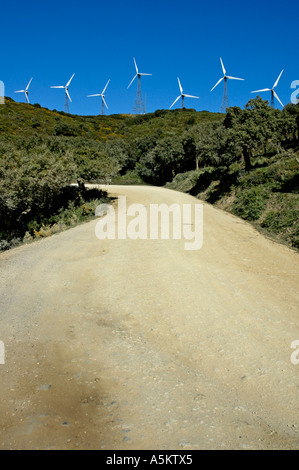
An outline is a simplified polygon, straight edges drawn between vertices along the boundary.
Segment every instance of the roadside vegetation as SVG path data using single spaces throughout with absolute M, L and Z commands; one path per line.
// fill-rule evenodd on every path
M 244 109 L 236 107 L 229 108 L 226 114 L 199 112 L 191 109 L 161 110 L 144 115 L 76 116 L 31 105 L 16 103 L 8 97 L 0 110 L 0 249 L 7 249 L 20 243 L 51 234 L 93 217 L 95 206 L 108 198 L 103 191 L 87 190 L 83 184 L 110 181 L 117 184 L 148 184 L 164 186 L 186 192 L 248 220 L 266 233 L 295 248 L 299 249 L 299 180 L 299 105 L 288 104 L 282 111 L 271 108 L 267 102 L 258 97 L 247 103 Z
M 282 111 L 270 107 L 267 102 L 259 98 L 249 101 L 244 110 L 237 108 L 228 109 L 223 123 L 193 129 L 196 161 L 196 170 L 184 172 L 176 175 L 171 182 L 166 183 L 167 187 L 187 192 L 238 216 L 250 222 L 265 234 L 298 250 L 299 247 L 299 105 L 288 104 Z

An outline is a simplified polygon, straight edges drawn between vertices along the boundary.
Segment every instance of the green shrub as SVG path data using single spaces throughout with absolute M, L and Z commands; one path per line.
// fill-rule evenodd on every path
M 240 217 L 246 220 L 253 221 L 257 220 L 260 218 L 266 207 L 269 194 L 265 188 L 253 188 L 244 190 L 237 193 L 235 199 L 234 203 L 233 212 Z
M 276 206 L 266 213 L 264 218 L 261 223 L 262 227 L 267 229 L 272 232 L 278 234 L 285 231 L 287 229 L 289 233 L 295 232 L 299 230 L 299 195 L 278 194 L 272 204 Z
M 200 176 L 199 171 L 193 170 L 195 171 L 191 171 L 177 174 L 172 181 L 172 182 L 166 184 L 165 187 L 170 189 L 179 190 L 177 191 L 187 192 L 191 191 L 194 186 L 196 185 L 198 180 Z
M 73 136 L 78 135 L 78 129 L 74 126 L 70 124 L 62 123 L 58 123 L 54 128 L 54 135 L 59 136 Z
M 135 170 L 132 170 L 127 172 L 123 175 L 114 177 L 113 176 L 111 184 L 115 184 L 117 185 L 121 184 L 126 185 L 141 185 L 145 184 L 144 182 Z

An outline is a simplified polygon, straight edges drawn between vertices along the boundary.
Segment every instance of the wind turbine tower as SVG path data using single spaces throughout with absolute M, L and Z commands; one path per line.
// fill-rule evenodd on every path
M 223 79 L 224 81 L 224 87 L 222 103 L 221 105 L 220 112 L 224 112 L 225 113 L 227 108 L 229 107 L 228 95 L 227 86 L 227 81 L 228 79 L 241 80 L 245 80 L 241 78 L 238 78 L 226 75 L 226 70 L 223 64 L 223 62 L 221 58 L 220 59 L 220 60 L 223 72 L 223 76 L 214 86 L 211 90 L 212 92 Z
M 108 85 L 110 81 L 110 78 L 107 83 L 102 92 L 102 93 L 90 95 L 87 96 L 90 97 L 101 97 L 101 114 L 104 115 L 105 113 L 105 105 L 108 110 L 108 107 L 105 100 L 105 94 L 104 94 Z
M 275 105 L 274 100 L 275 102 L 274 97 L 278 100 L 282 107 L 284 107 L 283 103 L 282 103 L 274 89 L 275 89 L 278 84 L 278 83 L 283 72 L 283 70 L 282 70 L 279 76 L 271 89 L 269 88 L 253 91 L 250 93 L 256 93 L 260 92 L 269 91 L 271 92 L 271 107 L 273 107 L 273 109 Z
M 65 112 L 67 113 L 69 112 L 68 101 L 72 102 L 68 89 L 71 82 L 75 74 L 72 75 L 72 76 L 65 86 L 51 86 L 51 88 L 55 88 L 64 89 L 65 91 Z
M 29 92 L 29 87 L 32 81 L 32 78 L 31 78 L 26 88 L 24 89 L 26 90 L 19 90 L 14 92 L 17 93 L 25 93 L 26 100 L 28 104 L 30 104 L 29 97 L 28 98 Z
M 136 97 L 133 108 L 133 113 L 138 114 L 145 114 L 145 106 L 142 98 L 141 85 L 141 76 L 150 76 L 153 74 L 144 73 L 140 73 L 137 66 L 135 58 L 134 57 L 134 62 L 136 71 L 136 75 L 134 77 L 127 88 L 128 89 L 131 85 L 137 76 L 138 83 L 137 84 L 137 92 Z
M 183 89 L 179 79 L 178 77 L 178 81 L 180 92 L 180 94 L 172 104 L 169 109 L 171 109 L 174 104 L 181 98 L 182 100 L 181 104 L 182 110 L 184 107 L 184 99 L 185 97 L 190 98 L 196 98 L 198 99 L 199 97 L 191 95 L 190 95 L 183 93 Z

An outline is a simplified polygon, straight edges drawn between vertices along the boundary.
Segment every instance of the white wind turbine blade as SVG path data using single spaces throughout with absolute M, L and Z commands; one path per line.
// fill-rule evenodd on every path
M 145 73 L 139 73 L 140 76 L 150 76 L 153 74 Z
M 134 62 L 137 75 L 138 75 L 138 69 L 135 58 L 134 57 Z
M 278 100 L 282 107 L 284 107 L 283 103 L 282 103 L 277 94 L 273 89 L 273 93 L 277 100 Z
M 271 89 L 267 88 L 266 89 L 262 89 L 253 91 L 250 93 L 256 93 L 260 92 L 271 91 Z
M 19 91 L 15 91 L 15 93 L 25 93 L 25 90 L 17 90 Z
M 75 74 L 76 73 L 74 73 L 66 85 L 67 88 L 70 84 Z
M 274 85 L 273 84 L 273 89 L 276 87 L 278 83 L 283 72 L 283 70 L 282 70 Z
M 67 97 L 69 98 L 70 102 L 72 102 L 70 95 L 67 89 L 65 89 Z
M 181 96 L 180 94 L 172 104 L 169 109 L 173 108 L 171 107 L 174 106 L 174 104 L 178 101 Z
M 102 96 L 102 99 L 107 109 L 108 109 L 108 107 L 104 98 L 104 96 Z
M 186 97 L 191 98 L 195 98 L 199 99 L 199 97 L 191 95 L 184 94 L 183 96 Z
M 179 79 L 179 76 L 178 78 L 178 82 L 181 94 L 183 93 L 183 89 Z
M 223 76 L 214 86 L 211 90 L 212 92 L 224 78 Z
M 28 91 L 30 85 L 33 79 L 34 78 L 31 78 L 25 90 Z
M 136 74 L 132 80 L 127 88 L 128 89 L 131 85 L 135 79 L 138 75 Z
M 28 95 L 28 92 L 25 92 L 26 100 L 29 105 L 30 103 Z
M 66 88 L 63 86 L 62 86 L 52 86 L 49 88 L 54 88 L 59 89 L 57 88 L 62 89 Z
M 104 94 L 108 85 L 110 81 L 110 78 L 107 83 L 102 92 L 102 94 Z
M 95 94 L 91 95 L 86 96 L 88 97 L 92 97 L 103 96 L 100 94 Z
M 226 76 L 226 70 L 223 64 L 223 62 L 221 58 L 220 59 L 221 63 L 224 76 L 225 74 Z
M 246 79 L 240 78 L 229 76 L 226 77 L 229 79 L 240 80 L 244 81 L 242 80 L 244 80 Z

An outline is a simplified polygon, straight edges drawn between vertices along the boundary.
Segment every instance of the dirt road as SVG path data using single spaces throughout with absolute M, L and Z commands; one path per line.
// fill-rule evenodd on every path
M 261 236 L 248 224 L 208 205 L 204 205 L 204 240 L 202 250 L 184 251 L 183 240 L 98 240 L 95 235 L 95 221 L 0 255 L 0 339 L 5 343 L 5 364 L 0 366 L 0 449 L 7 449 L 263 449 L 299 449 L 299 366 L 291 362 L 291 343 L 299 338 L 299 255 Z M 110 186 L 110 193 L 127 195 L 127 204 L 142 203 L 147 209 L 150 203 L 184 204 L 199 202 L 190 196 L 161 188 Z

